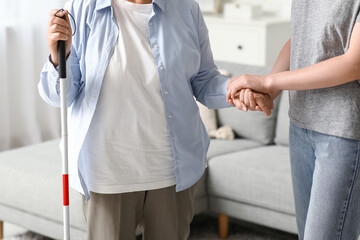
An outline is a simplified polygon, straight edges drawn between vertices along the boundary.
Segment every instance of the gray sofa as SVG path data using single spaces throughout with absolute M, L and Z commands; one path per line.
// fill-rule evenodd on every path
M 272 117 L 267 118 L 259 113 L 245 113 L 231 109 L 219 110 L 218 115 L 220 123 L 233 127 L 238 136 L 244 137 L 232 141 L 212 140 L 208 156 L 209 160 L 206 183 L 208 198 L 209 210 L 220 214 L 292 233 L 297 233 L 294 202 L 293 200 L 291 178 L 288 143 L 288 131 L 289 125 L 288 114 L 288 95 L 286 91 L 281 97 L 281 101 L 276 103 L 278 105 Z
M 288 147 L 288 97 L 283 95 L 276 103 L 276 108 L 269 119 L 263 113 L 255 112 L 243 113 L 234 108 L 217 110 L 218 124 L 232 127 L 237 137 L 233 140 L 211 140 L 208 156 L 208 170 L 200 182 L 196 198 L 195 206 L 196 214 L 207 211 L 221 214 L 221 227 L 220 231 L 226 234 L 226 222 L 227 216 L 289 232 L 296 233 L 295 217 L 291 181 Z M 0 220 L 16 224 L 25 228 L 55 239 L 62 239 L 62 191 L 61 160 L 58 144 L 60 140 L 55 140 L 0 153 L 0 190 Z M 80 194 L 71 189 L 70 200 L 71 240 L 85 239 L 85 227 L 81 203 Z

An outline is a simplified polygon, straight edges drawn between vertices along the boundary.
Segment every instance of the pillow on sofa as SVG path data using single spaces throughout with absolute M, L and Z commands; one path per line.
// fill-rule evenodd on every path
M 262 112 L 245 112 L 241 111 L 236 108 L 221 109 L 217 111 L 217 114 L 219 126 L 223 126 L 226 125 L 232 128 L 235 133 L 236 137 L 244 138 L 252 140 L 259 142 L 263 144 L 270 144 L 274 143 L 275 130 L 276 124 L 278 104 L 279 100 L 277 99 L 274 103 L 274 109 L 270 117 L 268 117 Z
M 214 109 L 209 109 L 200 103 L 198 101 L 197 104 L 199 108 L 200 115 L 203 122 L 208 133 L 217 129 L 217 126 L 216 113 Z
M 289 144 L 289 119 L 288 115 L 289 107 L 289 92 L 284 90 L 280 98 L 280 100 L 277 120 L 276 133 L 275 142 L 276 144 L 288 146 Z

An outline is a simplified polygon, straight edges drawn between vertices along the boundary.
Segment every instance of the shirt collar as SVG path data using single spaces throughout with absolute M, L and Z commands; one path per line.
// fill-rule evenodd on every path
M 154 5 L 155 3 L 165 14 L 166 6 L 166 0 L 153 0 Z
M 111 6 L 111 0 L 97 0 L 95 10 L 100 10 Z M 166 9 L 166 0 L 153 0 L 153 3 L 157 5 L 164 13 Z
M 97 0 L 96 3 L 95 10 L 100 10 L 111 6 L 111 0 Z

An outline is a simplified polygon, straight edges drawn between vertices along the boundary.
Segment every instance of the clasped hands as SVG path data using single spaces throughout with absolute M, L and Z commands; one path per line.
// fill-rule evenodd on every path
M 268 86 L 268 80 L 267 76 L 253 75 L 241 75 L 243 76 L 232 78 L 229 82 L 227 88 L 228 92 L 226 98 L 227 102 L 238 108 L 239 110 L 246 111 L 263 111 L 267 116 L 271 116 L 271 112 L 274 108 L 273 99 L 274 101 L 274 96 L 270 90 Z

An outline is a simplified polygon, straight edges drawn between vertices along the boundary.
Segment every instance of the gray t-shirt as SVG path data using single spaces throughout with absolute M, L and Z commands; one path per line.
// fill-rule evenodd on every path
M 292 7 L 291 60 L 291 70 L 300 69 L 343 54 L 347 51 L 350 41 L 351 33 L 356 22 L 360 22 L 360 0 L 292 0 Z M 290 91 L 290 108 L 289 115 L 292 122 L 298 126 L 304 128 L 326 134 L 347 138 L 360 140 L 360 81 L 354 81 L 349 83 L 335 87 L 322 89 L 301 91 Z

